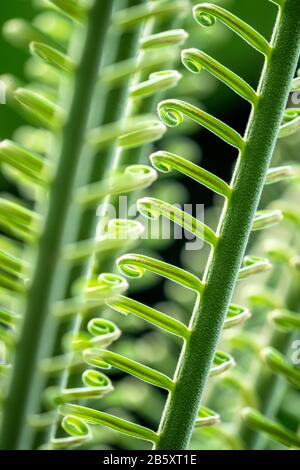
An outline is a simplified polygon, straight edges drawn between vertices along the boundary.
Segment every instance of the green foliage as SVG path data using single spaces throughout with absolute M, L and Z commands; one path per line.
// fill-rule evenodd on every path
M 0 144 L 0 161 L 4 172 L 19 189 L 20 196 L 5 195 L 0 198 L 1 227 L 0 318 L 0 338 L 9 352 L 0 370 L 3 387 L 1 449 L 37 448 L 64 449 L 101 442 L 102 426 L 133 438 L 152 443 L 154 449 L 184 449 L 192 445 L 195 434 L 203 432 L 234 447 L 254 448 L 261 432 L 288 447 L 300 448 L 298 434 L 275 421 L 280 394 L 274 392 L 281 380 L 300 388 L 299 369 L 286 358 L 286 348 L 299 328 L 298 301 L 292 284 L 284 306 L 266 292 L 255 292 L 250 301 L 260 308 L 272 307 L 270 318 L 275 330 L 269 343 L 260 347 L 245 327 L 232 339 L 233 351 L 229 353 L 226 338 L 218 349 L 221 335 L 251 318 L 249 307 L 235 304 L 232 298 L 237 282 L 253 275 L 273 276 L 281 262 L 293 274 L 298 265 L 296 255 L 273 247 L 262 253 L 245 255 L 251 233 L 273 227 L 284 219 L 299 228 L 299 214 L 287 204 L 276 204 L 258 210 L 263 189 L 278 182 L 288 184 L 298 171 L 289 163 L 269 167 L 277 141 L 295 135 L 299 129 L 300 115 L 297 107 L 285 109 L 289 94 L 299 90 L 299 79 L 294 77 L 300 50 L 300 6 L 298 0 L 276 1 L 277 17 L 270 42 L 248 24 L 224 8 L 210 3 L 197 4 L 193 9 L 194 28 L 213 30 L 218 24 L 233 31 L 264 59 L 257 88 L 204 51 L 189 47 L 181 51 L 182 71 L 178 51 L 190 34 L 180 27 L 192 19 L 189 0 L 119 0 L 109 1 L 53 0 L 39 3 L 43 11 L 32 24 L 22 20 L 12 20 L 4 27 L 4 35 L 17 46 L 30 51 L 32 57 L 28 67 L 33 82 L 28 85 L 13 77 L 4 76 L 9 106 L 20 113 L 31 125 L 20 130 L 15 140 L 4 139 Z M 175 266 L 147 253 L 147 241 L 143 241 L 137 253 L 127 253 L 143 234 L 144 226 L 138 220 L 110 219 L 102 211 L 99 218 L 95 208 L 117 202 L 117 196 L 128 194 L 146 220 L 165 218 L 202 240 L 209 252 L 203 275 Z M 230 183 L 168 148 L 151 152 L 152 144 L 163 137 L 170 126 L 177 133 L 181 127 L 192 132 L 196 125 L 203 127 L 234 149 L 238 156 Z M 190 97 L 172 98 L 185 80 L 186 72 L 198 75 L 203 69 L 252 106 L 244 136 L 199 106 L 191 88 Z M 221 198 L 222 209 L 214 228 L 180 209 L 149 189 L 140 197 L 140 191 L 151 187 L 160 172 L 166 178 L 175 173 L 206 187 Z M 155 429 L 103 410 L 117 395 L 109 369 L 119 371 L 153 387 L 150 396 L 155 401 L 155 388 L 163 389 L 165 395 L 158 395 L 159 427 Z M 129 286 L 126 277 L 135 285 L 151 283 L 151 276 L 161 278 L 187 293 L 184 315 L 176 317 L 124 295 Z M 219 423 L 223 418 L 214 408 L 203 406 L 203 396 L 211 387 L 211 378 L 219 375 L 222 386 L 232 389 L 247 403 L 242 412 L 241 439 L 230 439 Z M 144 321 L 151 327 L 156 349 L 161 332 L 169 345 L 176 346 L 176 354 L 167 353 L 174 366 L 160 370 L 161 364 L 129 356 L 120 330 L 132 327 L 142 332 Z M 250 355 L 249 365 L 258 360 L 263 371 L 250 392 L 237 372 L 222 378 L 240 359 L 236 349 Z M 117 403 L 126 408 L 126 392 Z M 266 407 L 267 394 L 272 394 L 272 407 Z M 107 350 L 114 342 L 116 351 Z M 152 167 L 146 164 L 149 153 Z

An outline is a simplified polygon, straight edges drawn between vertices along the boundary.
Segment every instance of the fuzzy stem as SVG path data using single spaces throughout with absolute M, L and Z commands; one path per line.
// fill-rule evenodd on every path
M 225 217 L 220 228 L 220 239 L 216 249 L 205 280 L 206 284 L 199 308 L 194 315 L 190 340 L 183 348 L 175 378 L 176 385 L 167 402 L 160 428 L 156 449 L 182 449 L 187 448 L 204 391 L 215 350 L 222 330 L 225 317 L 235 284 L 263 187 L 266 173 L 271 159 L 288 95 L 291 81 L 293 77 L 299 56 L 300 38 L 300 2 L 296 0 L 287 0 L 283 8 L 275 29 L 272 43 L 273 49 L 263 73 L 259 89 L 259 99 L 250 119 L 246 135 L 247 142 L 240 156 L 233 182 L 233 192 L 228 204 Z
M 86 38 L 81 61 L 75 81 L 70 110 L 63 134 L 62 145 L 57 171 L 49 195 L 49 204 L 44 228 L 39 243 L 35 273 L 28 296 L 24 322 L 19 343 L 17 347 L 14 370 L 10 389 L 4 414 L 1 442 L 1 449 L 15 449 L 19 447 L 19 438 L 26 419 L 32 380 L 36 371 L 40 338 L 44 323 L 47 317 L 51 288 L 56 276 L 56 271 L 61 252 L 63 233 L 72 196 L 75 177 L 83 144 L 94 90 L 97 80 L 99 67 L 113 3 L 96 0 L 89 14 Z

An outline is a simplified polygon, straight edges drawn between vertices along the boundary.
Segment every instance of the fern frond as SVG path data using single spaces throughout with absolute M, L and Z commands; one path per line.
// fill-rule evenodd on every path
M 262 190 L 265 183 L 272 154 L 284 114 L 284 110 L 299 55 L 300 38 L 299 5 L 295 0 L 289 0 L 279 5 L 280 11 L 270 43 L 248 25 L 222 8 L 209 4 L 202 4 L 195 7 L 194 12 L 197 21 L 204 26 L 212 26 L 217 17 L 265 56 L 265 64 L 258 89 L 254 91 L 237 76 L 209 57 L 193 50 L 184 51 L 185 65 L 193 71 L 200 71 L 204 66 L 252 104 L 252 112 L 244 138 L 229 126 L 191 104 L 178 100 L 166 100 L 159 105 L 158 111 L 165 124 L 171 126 L 181 125 L 183 114 L 210 130 L 239 151 L 239 157 L 229 191 L 226 185 L 221 186 L 226 189 L 224 210 L 216 234 L 211 234 L 209 227 L 200 227 L 204 232 L 204 237 L 213 247 L 202 283 L 204 287 L 197 298 L 189 326 L 190 334 L 184 341 L 181 354 L 158 431 L 149 440 L 155 443 L 155 449 L 181 449 L 187 446 L 193 429 L 208 376 L 233 366 L 233 359 L 215 351 L 220 334 L 223 328 L 233 289 L 240 273 L 242 278 L 245 267 L 240 270 L 247 242 L 251 231 L 265 228 L 282 219 L 282 213 L 276 210 L 256 212 Z M 167 203 L 147 198 L 138 202 L 143 213 L 157 216 L 171 209 Z M 269 268 L 269 263 L 251 259 L 253 270 Z M 201 179 L 219 187 L 218 180 L 202 172 Z M 85 409 L 79 412 L 82 419 L 89 422 L 91 410 Z M 159 164 L 169 168 L 169 154 L 164 154 Z M 187 226 L 199 237 L 198 231 L 192 228 L 198 224 L 192 221 Z M 182 214 L 178 214 L 170 219 L 180 221 Z M 140 311 L 146 315 L 147 309 L 139 306 Z M 78 417 L 77 411 L 73 406 L 71 413 Z M 120 432 L 126 432 L 126 427 L 119 427 Z M 131 361 L 123 358 L 128 367 Z M 172 279 L 172 266 L 168 274 Z M 66 407 L 61 413 L 68 415 Z M 190 168 L 187 162 L 184 167 Z M 166 320 L 161 316 L 161 322 Z

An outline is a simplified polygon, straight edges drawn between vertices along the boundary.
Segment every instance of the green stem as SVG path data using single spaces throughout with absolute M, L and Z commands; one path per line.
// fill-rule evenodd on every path
M 88 21 L 87 34 L 81 61 L 75 81 L 68 121 L 63 132 L 62 146 L 58 163 L 57 172 L 52 185 L 49 196 L 49 204 L 44 228 L 39 243 L 35 273 L 28 296 L 24 322 L 16 353 L 15 363 L 10 390 L 5 408 L 1 440 L 1 449 L 15 449 L 19 447 L 19 438 L 26 419 L 32 380 L 35 374 L 41 335 L 48 311 L 51 288 L 55 279 L 57 267 L 60 258 L 63 235 L 68 211 L 72 197 L 75 177 L 82 149 L 94 91 L 97 80 L 99 67 L 113 3 L 96 0 L 90 12 Z
M 300 38 L 300 2 L 296 0 L 287 0 L 282 10 L 273 38 L 273 49 L 262 76 L 259 91 L 260 97 L 250 120 L 246 135 L 247 142 L 241 154 L 233 182 L 233 192 L 226 209 L 226 214 L 221 227 L 219 241 L 205 279 L 206 284 L 200 304 L 200 308 L 195 312 L 190 339 L 183 349 L 175 377 L 175 388 L 168 398 L 160 428 L 156 449 L 182 449 L 187 448 L 206 384 L 215 350 L 221 334 L 225 317 L 236 281 L 264 184 L 265 177 L 271 159 L 288 95 L 291 81 L 293 77 L 299 56 Z

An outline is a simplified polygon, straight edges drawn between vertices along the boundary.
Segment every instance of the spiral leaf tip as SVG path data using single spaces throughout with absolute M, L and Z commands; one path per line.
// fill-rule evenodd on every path
M 210 3 L 205 3 L 194 6 L 193 10 L 193 14 L 194 18 L 198 24 L 205 27 L 209 27 L 213 26 L 216 22 L 216 18 L 212 15 L 202 10 L 203 7 L 210 7 Z
M 190 48 L 192 49 L 186 49 L 182 50 L 181 54 L 181 58 L 182 62 L 189 71 L 193 73 L 197 74 L 203 71 L 203 66 L 198 62 L 194 60 L 192 60 L 193 55 L 197 54 L 198 50 L 194 48 Z

